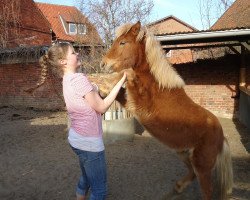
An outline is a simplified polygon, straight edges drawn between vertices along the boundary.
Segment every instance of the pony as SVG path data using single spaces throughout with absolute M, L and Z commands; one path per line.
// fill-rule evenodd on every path
M 184 90 L 185 82 L 167 60 L 159 43 L 152 34 L 146 28 L 141 26 L 140 21 L 135 24 L 125 24 L 119 27 L 116 32 L 116 37 L 111 47 L 102 58 L 101 67 L 107 70 L 120 73 L 118 79 L 125 70 L 127 74 L 128 80 L 126 84 L 126 88 L 122 88 L 116 99 L 127 111 L 131 112 L 150 134 L 166 145 L 175 150 L 181 159 L 186 165 L 189 171 L 188 174 L 176 182 L 174 188 L 179 194 L 197 177 L 204 200 L 211 200 L 213 192 L 212 175 L 212 170 L 216 167 L 218 183 L 220 186 L 220 199 L 227 199 L 232 190 L 233 182 L 233 175 L 230 150 L 227 140 L 223 133 L 222 127 L 217 117 L 207 110 L 194 102 L 187 95 Z

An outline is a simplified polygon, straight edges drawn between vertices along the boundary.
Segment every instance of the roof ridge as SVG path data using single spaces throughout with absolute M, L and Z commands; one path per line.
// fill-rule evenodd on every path
M 231 10 L 231 7 L 239 0 L 235 0 L 231 5 L 231 6 L 228 7 L 224 12 L 215 22 L 209 29 L 210 29 L 214 28 L 212 27 L 215 26 L 218 21 L 226 14 L 226 11 L 227 13 L 230 8 Z
M 221 27 L 228 26 L 227 22 L 231 22 L 231 27 L 233 23 L 236 26 L 248 26 L 249 22 L 250 21 L 245 20 L 244 22 L 242 19 L 242 17 L 248 19 L 249 19 L 249 12 L 247 12 L 245 11 L 250 9 L 250 7 L 249 0 L 235 0 L 224 12 L 216 21 L 210 28 L 211 29 L 218 29 L 218 27 Z M 245 16 L 246 15 L 248 16 Z
M 183 21 L 173 15 L 169 15 L 165 17 L 155 21 L 148 24 L 146 25 L 149 26 L 150 26 L 158 23 L 162 21 L 164 21 L 169 18 L 172 18 L 184 25 L 196 31 L 198 30 L 198 29 Z
M 37 4 L 44 4 L 56 6 L 70 7 L 75 7 L 76 9 L 76 6 L 72 6 L 59 4 L 48 3 L 42 2 L 34 2 Z

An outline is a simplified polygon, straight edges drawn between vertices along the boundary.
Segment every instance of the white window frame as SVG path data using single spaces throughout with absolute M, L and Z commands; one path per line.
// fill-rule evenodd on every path
M 87 28 L 85 24 L 78 24 L 77 26 L 77 30 L 78 34 L 83 35 L 87 33 Z M 83 30 L 83 32 L 80 32 L 80 30 Z M 80 29 L 80 27 L 81 27 L 81 28 Z
M 77 33 L 77 24 L 73 23 L 69 23 L 69 34 L 72 35 L 76 35 Z M 73 33 L 71 30 L 71 26 L 74 25 L 75 26 L 75 30 Z

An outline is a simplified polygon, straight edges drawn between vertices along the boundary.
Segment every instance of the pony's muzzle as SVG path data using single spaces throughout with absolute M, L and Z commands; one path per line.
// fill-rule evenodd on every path
M 102 60 L 100 64 L 100 69 L 105 72 L 113 72 L 112 68 L 112 64 L 109 64 Z
M 103 61 L 101 61 L 100 65 L 100 69 L 103 70 L 104 70 L 106 63 Z

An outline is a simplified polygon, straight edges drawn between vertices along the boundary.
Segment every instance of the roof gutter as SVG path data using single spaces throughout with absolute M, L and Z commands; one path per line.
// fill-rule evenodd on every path
M 235 41 L 246 42 L 250 41 L 250 29 L 233 29 L 235 30 L 217 31 L 209 31 L 205 32 L 191 33 L 193 32 L 182 34 L 162 35 L 156 36 L 156 39 L 163 45 L 187 44 L 199 43 L 220 42 Z

